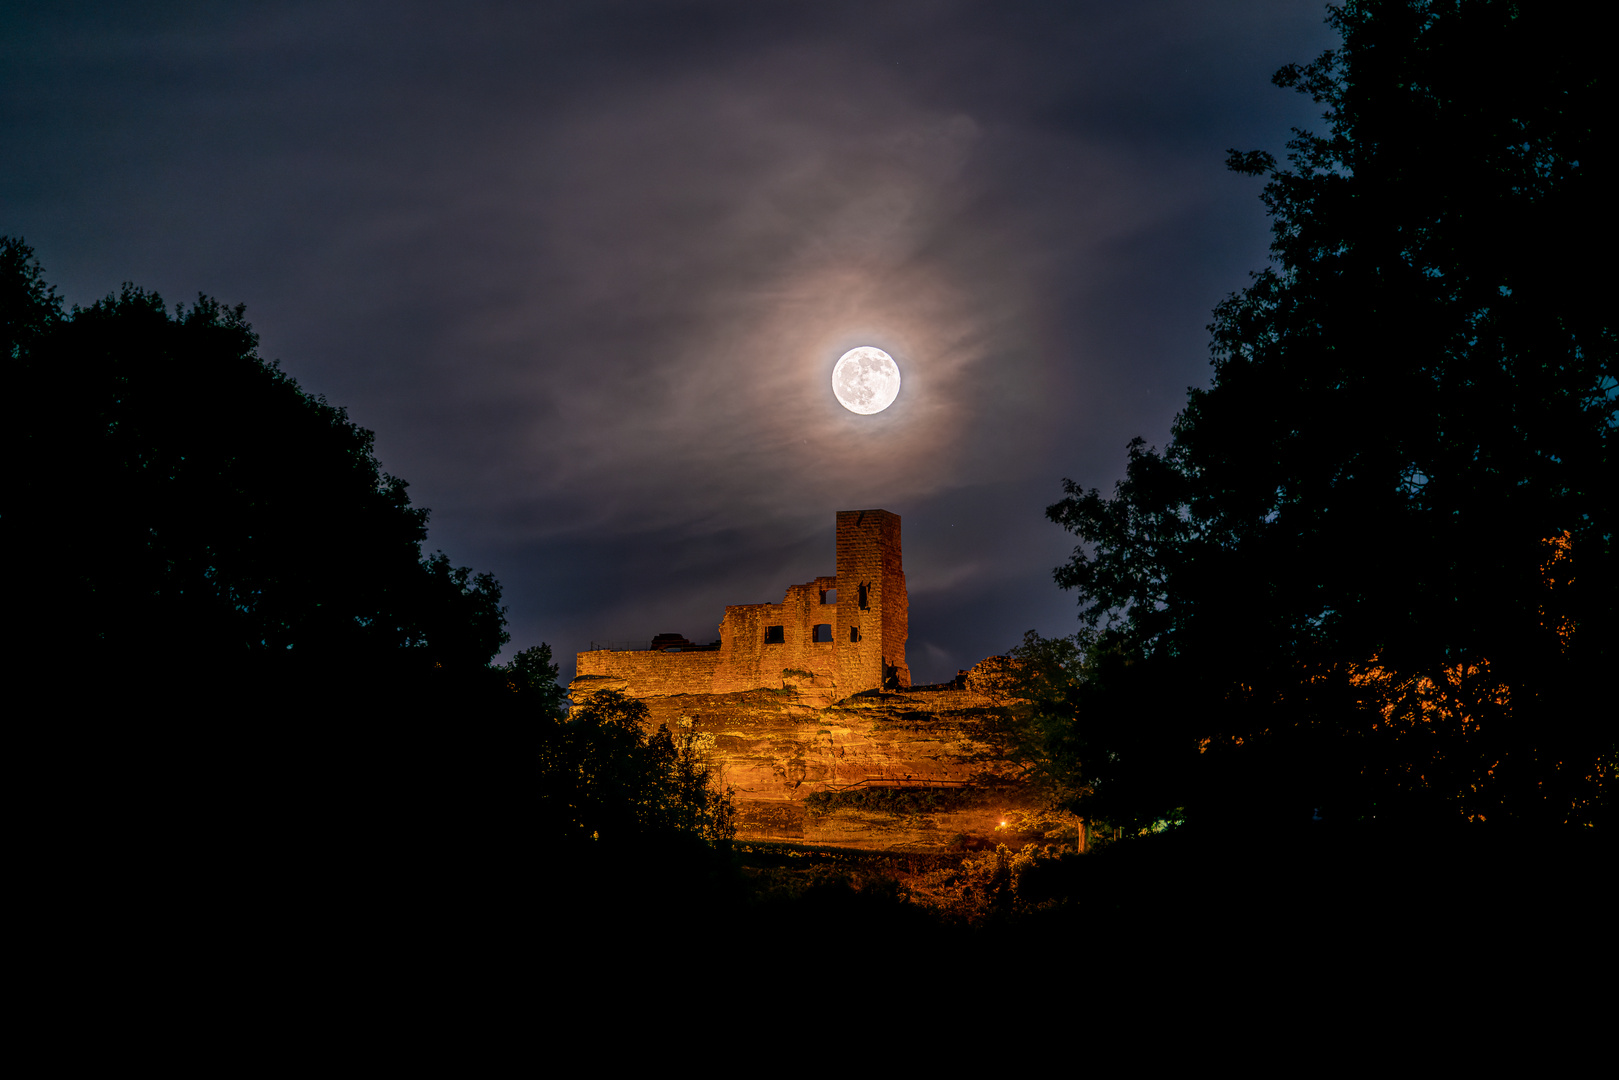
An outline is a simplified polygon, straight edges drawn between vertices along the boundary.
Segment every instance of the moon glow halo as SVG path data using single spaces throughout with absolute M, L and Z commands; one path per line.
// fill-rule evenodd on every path
M 851 412 L 868 415 L 882 411 L 891 405 L 897 396 L 901 381 L 900 372 L 892 357 L 883 350 L 868 345 L 849 350 L 837 361 L 832 376 L 832 386 L 838 401 Z

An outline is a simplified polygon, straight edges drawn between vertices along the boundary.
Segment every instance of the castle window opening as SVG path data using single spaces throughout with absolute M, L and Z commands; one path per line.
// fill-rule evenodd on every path
M 784 626 L 780 625 L 766 627 L 766 632 L 764 642 L 766 644 L 781 644 L 785 642 L 784 630 Z
M 816 624 L 813 629 L 812 641 L 818 643 L 829 643 L 833 641 L 832 624 Z
M 837 592 L 836 588 L 820 590 L 820 603 L 823 605 L 835 605 L 837 602 Z
M 850 628 L 849 639 L 851 643 L 858 642 L 861 640 L 858 626 L 851 626 Z
M 869 610 L 869 583 L 863 583 L 858 586 L 858 607 L 863 610 Z

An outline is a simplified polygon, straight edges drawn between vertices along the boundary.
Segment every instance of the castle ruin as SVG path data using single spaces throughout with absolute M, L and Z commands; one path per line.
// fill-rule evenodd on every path
M 1038 839 L 1046 826 L 1019 832 L 1037 802 L 1014 758 L 1007 717 L 1014 704 L 1008 659 L 992 656 L 943 685 L 913 686 L 905 655 L 909 610 L 898 515 L 880 509 L 837 513 L 836 575 L 789 587 L 782 603 L 727 606 L 717 644 L 695 645 L 677 634 L 660 634 L 640 649 L 580 651 L 569 696 L 577 705 L 606 690 L 644 701 L 649 732 L 661 726 L 695 736 L 737 802 L 738 840 L 765 840 L 874 849 L 937 852 L 968 842 L 983 844 Z M 928 803 L 901 816 L 864 807 L 860 793 L 880 788 L 928 792 Z
M 781 689 L 785 672 L 802 685 L 827 691 L 829 697 L 845 697 L 871 689 L 905 689 L 912 683 L 904 652 L 908 633 L 908 599 L 903 568 L 899 516 L 886 510 L 838 511 L 836 518 L 836 575 L 789 587 L 781 603 L 726 606 L 717 647 L 692 646 L 675 635 L 662 635 L 646 650 L 595 649 L 577 654 L 577 675 L 626 679 L 635 697 L 677 694 L 723 694 L 762 688 Z

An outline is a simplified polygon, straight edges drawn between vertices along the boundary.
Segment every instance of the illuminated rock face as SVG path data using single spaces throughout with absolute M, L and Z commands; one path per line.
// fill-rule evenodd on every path
M 883 510 L 839 511 L 836 526 L 836 575 L 789 587 L 782 603 L 726 606 L 718 647 L 664 651 L 595 650 L 576 654 L 578 675 L 622 678 L 631 697 L 651 697 L 669 694 L 728 693 L 761 688 L 782 689 L 785 679 L 807 679 L 831 701 L 872 689 L 901 689 L 911 684 L 904 651 L 908 633 L 908 599 L 903 568 L 899 516 Z
M 937 853 L 962 842 L 1039 839 L 1012 835 L 1001 822 L 1035 805 L 1009 755 L 1009 717 L 1015 701 L 1006 694 L 1008 662 L 999 656 L 985 661 L 947 685 L 887 691 L 872 690 L 831 703 L 812 677 L 789 677 L 786 689 L 644 695 L 651 731 L 662 725 L 699 735 L 723 785 L 733 788 L 739 809 L 739 840 L 784 840 L 816 845 Z M 570 696 L 579 703 L 600 690 L 631 691 L 630 679 L 585 675 L 570 685 Z M 938 803 L 903 813 L 852 805 L 885 788 L 908 804 Z
M 739 838 L 893 850 L 941 851 L 960 841 L 1014 840 L 1001 823 L 1034 804 L 1009 755 L 1010 663 L 1000 656 L 984 661 L 949 684 L 913 688 L 905 658 L 909 611 L 898 516 L 880 509 L 837 513 L 836 575 L 789 587 L 782 603 L 727 606 L 718 647 L 692 646 L 676 635 L 660 635 L 647 650 L 581 652 L 569 696 L 576 704 L 605 689 L 646 701 L 651 732 L 662 726 L 699 735 L 724 785 L 734 789 L 739 808 Z M 679 651 L 658 651 L 664 642 L 677 642 Z

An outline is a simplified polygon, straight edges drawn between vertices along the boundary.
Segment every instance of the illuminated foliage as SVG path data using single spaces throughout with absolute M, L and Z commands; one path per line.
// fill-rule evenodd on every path
M 1541 566 L 1541 579 L 1548 596 L 1540 609 L 1541 625 L 1557 636 L 1560 648 L 1566 652 L 1571 645 L 1576 626 L 1574 618 L 1566 612 L 1565 598 L 1574 583 L 1572 571 L 1572 533 L 1566 530 L 1560 535 L 1548 538 L 1543 542 L 1547 550 Z

